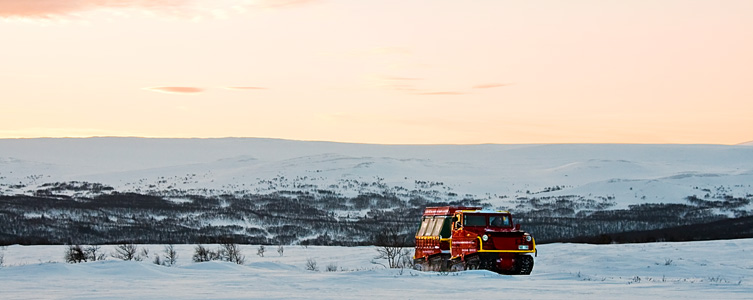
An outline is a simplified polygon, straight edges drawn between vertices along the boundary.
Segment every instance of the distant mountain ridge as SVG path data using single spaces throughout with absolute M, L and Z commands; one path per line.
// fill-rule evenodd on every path
M 281 188 L 302 190 L 326 189 L 352 196 L 365 192 L 365 187 L 349 187 L 348 181 L 373 182 L 408 190 L 427 188 L 428 183 L 439 183 L 429 189 L 439 193 L 465 195 L 486 199 L 496 206 L 510 206 L 510 200 L 541 192 L 549 196 L 580 195 L 614 196 L 619 207 L 650 202 L 682 202 L 683 197 L 698 194 L 697 190 L 712 190 L 727 185 L 734 196 L 753 194 L 753 189 L 748 187 L 753 169 L 753 148 L 716 145 L 555 144 L 511 145 L 376 145 L 247 138 L 201 139 L 95 138 L 62 139 L 0 139 L 0 193 L 26 193 L 46 183 L 77 181 L 105 184 L 121 192 L 139 192 L 171 190 L 199 191 L 210 190 L 219 194 L 247 191 L 258 193 L 273 192 Z
M 469 204 L 513 211 L 544 240 L 592 234 L 654 229 L 747 216 L 753 208 L 753 147 L 711 145 L 552 144 L 512 145 L 374 145 L 244 138 L 202 139 L 87 138 L 79 139 L 38 139 L 0 140 L 0 212 L 19 233 L 4 236 L 11 240 L 43 235 L 48 242 L 57 241 L 65 235 L 82 236 L 74 228 L 90 228 L 89 240 L 112 241 L 113 234 L 123 240 L 149 236 L 148 242 L 159 242 L 167 236 L 147 228 L 170 228 L 178 238 L 172 242 L 186 242 L 226 235 L 261 243 L 341 243 L 346 236 L 360 236 L 360 240 L 347 243 L 363 243 L 370 233 L 388 221 L 413 226 L 423 207 L 435 205 Z M 295 220 L 306 220 L 306 227 L 291 227 Z M 641 214 L 640 221 L 629 221 L 630 214 Z M 584 220 L 578 224 L 557 223 Z

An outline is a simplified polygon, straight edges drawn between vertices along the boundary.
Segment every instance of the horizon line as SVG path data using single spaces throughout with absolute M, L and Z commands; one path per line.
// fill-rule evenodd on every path
M 729 144 L 707 143 L 661 143 L 639 142 L 530 142 L 508 143 L 487 142 L 475 143 L 384 143 L 362 142 L 323 140 L 308 140 L 287 138 L 265 137 L 239 136 L 205 137 L 171 137 L 149 136 L 139 136 L 125 135 L 121 136 L 113 135 L 95 135 L 91 136 L 64 136 L 60 137 L 50 136 L 28 137 L 0 137 L 0 140 L 21 140 L 44 139 L 103 139 L 107 138 L 138 139 L 161 139 L 186 140 L 239 139 L 259 139 L 301 142 L 333 143 L 346 144 L 381 145 L 408 146 L 447 146 L 480 145 L 708 145 L 731 146 L 753 146 L 753 140 L 739 143 Z

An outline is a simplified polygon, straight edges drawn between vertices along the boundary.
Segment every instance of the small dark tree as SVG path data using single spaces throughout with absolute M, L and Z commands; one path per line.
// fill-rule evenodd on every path
M 127 261 L 130 261 L 138 258 L 137 257 L 136 255 L 138 250 L 136 246 L 132 243 L 124 243 L 126 244 L 121 244 L 117 246 L 115 250 L 116 252 L 112 254 L 111 253 L 112 257 L 120 259 Z
M 265 245 L 260 245 L 257 249 L 257 255 L 261 257 L 263 257 L 266 250 L 264 246 Z
M 201 245 L 197 245 L 192 259 L 195 262 L 205 262 L 214 260 L 218 260 L 226 254 L 220 252 L 222 251 L 213 251 Z
M 165 258 L 162 264 L 166 266 L 172 266 L 176 264 L 178 255 L 173 245 L 169 244 L 169 245 L 165 246 L 164 252 L 165 254 Z
M 87 247 L 84 249 L 86 256 L 89 261 L 93 261 L 104 260 L 105 258 L 105 253 L 100 252 L 101 247 L 96 245 L 92 245 L 92 246 Z
M 326 266 L 326 271 L 329 272 L 333 272 L 337 271 L 337 264 L 335 263 L 331 263 Z
M 386 259 L 388 268 L 400 268 L 405 267 L 403 256 L 409 254 L 409 251 L 404 251 L 404 248 L 409 244 L 409 236 L 404 233 L 403 226 L 395 224 L 386 226 L 376 234 L 373 241 L 378 255 L 373 259 Z
M 192 259 L 194 262 L 205 262 L 210 261 L 210 250 L 206 248 L 202 245 L 198 245 L 195 247 L 195 251 L 193 256 Z
M 280 256 L 283 256 L 284 250 L 284 248 L 282 244 L 281 244 L 277 247 L 277 251 Z
M 77 263 L 86 262 L 87 260 L 87 255 L 84 249 L 79 245 L 68 245 L 65 255 L 65 259 L 67 263 Z
M 237 244 L 228 242 L 221 244 L 221 248 L 219 252 L 220 252 L 222 256 L 222 260 L 236 263 L 237 264 L 243 264 L 245 261 L 245 256 L 242 255 L 240 248 Z
M 308 258 L 306 262 L 306 270 L 313 271 L 319 271 L 316 260 L 312 258 Z

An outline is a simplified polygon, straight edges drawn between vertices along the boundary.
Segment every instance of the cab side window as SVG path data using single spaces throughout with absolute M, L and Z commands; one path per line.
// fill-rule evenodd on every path
M 485 226 L 487 225 L 485 216 L 473 215 L 465 215 L 464 218 L 464 225 L 467 226 Z
M 449 238 L 451 235 L 451 230 L 452 222 L 451 218 L 447 217 L 446 219 L 445 217 L 443 224 L 441 228 L 440 235 L 443 238 Z

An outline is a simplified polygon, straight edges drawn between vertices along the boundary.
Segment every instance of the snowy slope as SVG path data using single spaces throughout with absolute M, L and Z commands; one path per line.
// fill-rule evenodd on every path
M 5 251 L 5 267 L 0 268 L 0 293 L 3 299 L 316 299 L 425 299 L 440 296 L 449 299 L 561 299 L 566 297 L 576 299 L 749 299 L 753 293 L 753 262 L 749 258 L 753 245 L 753 239 L 699 242 L 605 245 L 550 244 L 540 246 L 533 273 L 529 276 L 505 276 L 487 271 L 467 271 L 447 274 L 395 269 L 387 270 L 370 262 L 376 253 L 374 247 L 286 247 L 282 257 L 270 249 L 264 257 L 255 256 L 257 246 L 245 245 L 241 248 L 246 257 L 245 265 L 220 262 L 194 263 L 190 261 L 194 245 L 177 245 L 179 263 L 173 267 L 158 266 L 147 262 L 124 262 L 113 259 L 79 264 L 61 263 L 65 246 L 10 246 Z M 308 259 L 318 262 L 319 272 L 308 271 L 305 266 Z M 162 245 L 138 245 L 148 248 L 153 255 L 162 251 Z M 337 272 L 326 272 L 328 265 L 336 266 Z M 105 246 L 103 250 L 112 251 L 112 246 Z
M 618 208 L 637 203 L 683 202 L 685 197 L 721 194 L 739 197 L 753 194 L 753 148 L 746 146 L 694 145 L 627 145 L 615 144 L 515 145 L 372 145 L 243 138 L 201 139 L 88 138 L 84 139 L 0 139 L 0 192 L 6 194 L 29 193 L 45 183 L 68 181 L 97 182 L 112 186 L 119 191 L 156 191 L 173 189 L 214 193 L 265 193 L 280 190 L 303 190 L 326 189 L 346 195 L 356 195 L 365 191 L 364 183 L 378 183 L 377 188 L 432 190 L 441 194 L 470 195 L 496 205 L 508 205 L 510 200 L 531 195 L 544 196 L 569 195 L 614 197 Z

